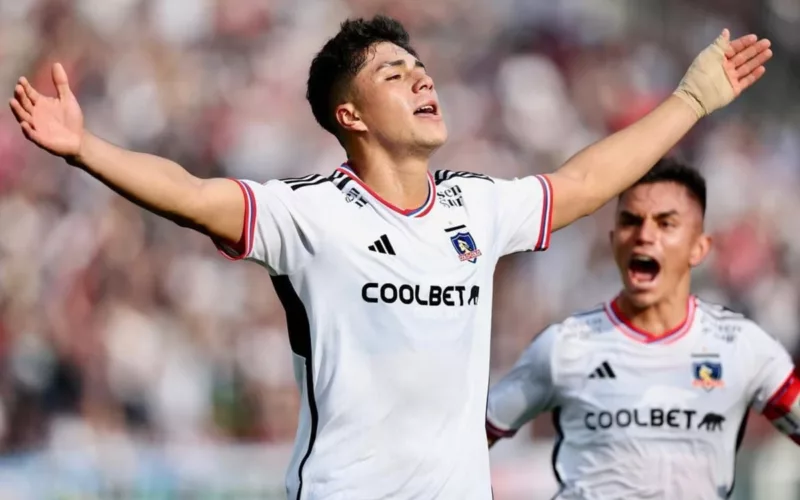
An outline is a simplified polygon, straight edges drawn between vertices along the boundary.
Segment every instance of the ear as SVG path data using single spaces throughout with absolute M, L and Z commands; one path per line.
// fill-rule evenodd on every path
M 690 255 L 690 263 L 691 267 L 696 267 L 704 261 L 710 251 L 712 244 L 712 237 L 702 232 L 697 238 L 692 248 Z
M 366 125 L 362 120 L 360 114 L 352 102 L 346 102 L 337 106 L 335 110 L 335 118 L 341 128 L 348 132 L 363 132 L 367 131 Z

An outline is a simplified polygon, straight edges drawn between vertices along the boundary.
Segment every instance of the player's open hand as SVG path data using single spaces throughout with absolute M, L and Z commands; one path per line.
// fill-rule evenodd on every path
M 731 41 L 729 32 L 726 28 L 712 45 L 703 50 L 693 62 L 674 94 L 685 100 L 695 111 L 700 118 L 728 104 L 764 75 L 766 70 L 764 65 L 773 55 L 770 49 L 770 40 L 760 39 L 755 35 L 750 34 Z
M 773 55 L 770 49 L 771 43 L 768 39 L 758 39 L 756 35 L 751 34 L 739 38 L 729 43 L 725 49 L 725 58 L 722 63 L 734 93 L 734 97 L 738 97 L 745 89 L 751 86 L 764 75 L 766 69 L 764 65 Z M 728 30 L 724 30 L 722 36 L 729 37 Z
M 58 97 L 48 97 L 35 90 L 24 76 L 15 87 L 14 96 L 9 102 L 10 106 L 26 137 L 40 147 L 53 154 L 64 157 L 72 157 L 78 155 L 84 130 L 82 110 L 70 88 L 66 73 L 62 65 L 57 63 L 52 66 L 52 78 Z

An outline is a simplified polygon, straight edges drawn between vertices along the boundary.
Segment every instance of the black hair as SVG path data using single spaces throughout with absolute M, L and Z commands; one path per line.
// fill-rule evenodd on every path
M 332 112 L 348 85 L 366 63 L 368 52 L 375 45 L 382 42 L 389 42 L 402 48 L 416 57 L 417 54 L 410 45 L 410 37 L 401 23 L 387 16 L 378 15 L 369 20 L 361 18 L 352 20 L 348 19 L 341 24 L 339 32 L 327 42 L 313 60 L 310 67 L 306 95 L 316 120 L 323 128 L 337 137 L 337 123 Z
M 703 216 L 706 211 L 706 183 L 705 179 L 699 171 L 692 167 L 672 158 L 663 158 L 656 163 L 652 168 L 629 189 L 641 185 L 661 183 L 674 183 L 684 187 L 692 198 L 700 205 Z M 620 195 L 620 199 L 626 193 L 624 192 Z

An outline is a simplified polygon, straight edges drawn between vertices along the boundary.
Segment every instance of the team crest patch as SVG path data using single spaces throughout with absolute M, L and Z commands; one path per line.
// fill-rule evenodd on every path
M 460 232 L 450 236 L 450 240 L 459 256 L 459 258 L 462 262 L 467 261 L 473 263 L 475 263 L 478 257 L 482 255 L 482 252 L 477 248 L 474 240 L 470 233 L 466 231 Z
M 711 391 L 715 388 L 723 387 L 724 383 L 722 379 L 722 367 L 721 363 L 713 361 L 702 361 L 693 363 L 693 386 L 701 388 L 707 391 Z

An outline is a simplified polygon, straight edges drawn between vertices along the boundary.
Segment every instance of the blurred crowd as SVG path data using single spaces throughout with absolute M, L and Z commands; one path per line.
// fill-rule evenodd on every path
M 696 293 L 749 314 L 794 353 L 800 351 L 800 216 L 800 110 L 797 106 L 800 4 L 797 0 L 744 1 L 696 0 L 297 0 L 0 0 L 0 86 L 10 95 L 17 76 L 26 74 L 36 87 L 51 95 L 50 66 L 56 59 L 65 65 L 90 130 L 121 146 L 169 157 L 199 176 L 243 177 L 259 181 L 300 174 L 330 172 L 345 158 L 336 141 L 316 125 L 305 100 L 305 83 L 311 58 L 344 18 L 384 12 L 403 21 L 437 86 L 452 138 L 434 158 L 433 168 L 479 171 L 502 178 L 550 172 L 582 147 L 634 121 L 672 91 L 695 54 L 728 26 L 736 36 L 751 30 L 771 38 L 776 55 L 764 79 L 738 103 L 704 121 L 674 152 L 702 170 L 709 182 L 708 226 L 715 236 L 715 253 L 696 273 Z M 226 262 L 205 238 L 147 214 L 87 176 L 27 144 L 9 111 L 0 115 L 0 454 L 17 455 L 34 450 L 145 443 L 286 443 L 294 438 L 298 401 L 283 313 L 265 271 L 252 264 Z M 619 286 L 607 246 L 609 207 L 554 235 L 550 252 L 509 257 L 497 271 L 492 362 L 494 375 L 503 374 L 539 328 L 573 311 L 610 298 Z M 545 425 L 535 435 L 549 436 Z

